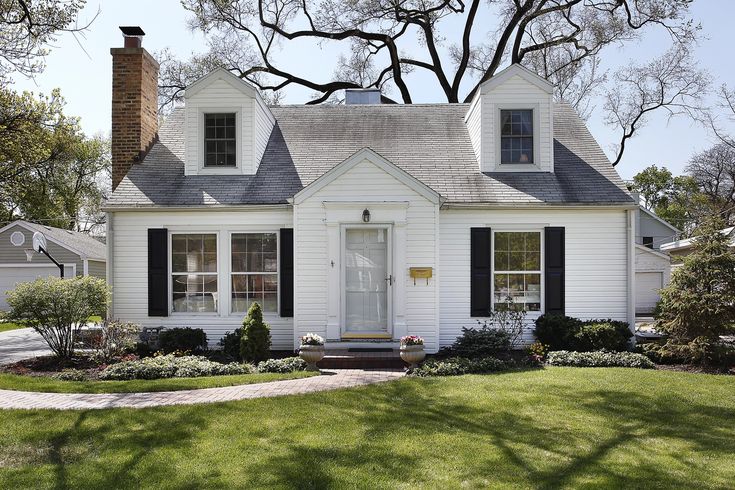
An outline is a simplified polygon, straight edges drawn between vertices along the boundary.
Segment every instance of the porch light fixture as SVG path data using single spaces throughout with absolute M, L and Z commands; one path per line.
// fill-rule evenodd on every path
M 363 211 L 362 216 L 362 218 L 363 222 L 368 223 L 370 220 L 370 212 L 367 208 Z

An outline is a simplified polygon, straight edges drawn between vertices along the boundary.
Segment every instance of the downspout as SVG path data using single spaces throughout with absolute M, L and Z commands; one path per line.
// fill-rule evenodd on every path
M 627 210 L 627 264 L 628 268 L 627 273 L 627 312 L 629 327 L 633 334 L 635 331 L 635 228 L 636 230 L 635 210 Z M 633 345 L 635 345 L 635 337 L 632 338 Z
M 114 282 L 113 273 L 113 269 L 114 232 L 113 217 L 115 215 L 111 212 L 106 212 L 106 219 L 107 224 L 106 229 L 106 280 L 108 285 L 112 287 Z M 108 308 L 107 317 L 111 318 L 114 311 L 113 303 L 114 299 L 114 293 L 111 297 L 110 303 Z

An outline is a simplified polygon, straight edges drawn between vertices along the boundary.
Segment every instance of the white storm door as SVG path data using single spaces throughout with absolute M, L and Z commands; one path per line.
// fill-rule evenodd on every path
M 387 334 L 389 327 L 389 290 L 392 280 L 389 270 L 389 229 L 385 227 L 346 228 L 344 238 L 344 286 L 344 332 L 350 334 Z

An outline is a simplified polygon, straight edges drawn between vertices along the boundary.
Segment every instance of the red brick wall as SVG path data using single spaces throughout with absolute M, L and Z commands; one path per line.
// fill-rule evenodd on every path
M 113 62 L 112 93 L 112 120 L 111 143 L 112 169 L 112 185 L 114 190 L 140 156 L 148 151 L 156 139 L 158 126 L 157 102 L 158 64 L 149 53 L 142 48 L 111 48 Z

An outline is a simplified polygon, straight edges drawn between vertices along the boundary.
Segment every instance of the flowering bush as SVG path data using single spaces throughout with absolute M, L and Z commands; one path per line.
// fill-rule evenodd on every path
M 324 345 L 326 339 L 316 334 L 312 333 L 308 333 L 300 338 L 300 345 L 306 345 L 319 346 Z
M 545 357 L 549 350 L 549 346 L 537 341 L 529 346 L 528 350 L 529 356 L 533 362 L 539 363 L 543 361 Z
M 548 353 L 546 362 L 550 365 L 557 366 L 592 367 L 627 367 L 649 369 L 655 368 L 654 363 L 642 354 L 627 352 L 616 352 L 604 351 L 584 352 L 554 351 Z
M 95 355 L 99 360 L 106 362 L 124 355 L 134 348 L 140 332 L 140 327 L 136 324 L 113 321 L 103 323 L 100 334 L 93 343 L 93 348 L 96 350 Z
M 405 346 L 424 345 L 424 340 L 421 336 L 410 335 L 409 336 L 405 336 L 400 339 L 401 346 Z
M 252 365 L 235 363 L 223 364 L 211 361 L 201 356 L 184 356 L 178 357 L 172 354 L 168 354 L 131 361 L 126 361 L 110 365 L 100 372 L 100 379 L 108 380 L 154 379 L 180 377 L 194 377 L 245 374 L 253 373 L 255 369 Z
M 306 369 L 307 363 L 299 357 L 289 357 L 291 358 L 275 359 L 271 359 L 260 362 L 257 366 L 257 371 L 260 373 L 288 373 L 296 371 L 302 371 Z
M 515 367 L 515 363 L 511 361 L 505 361 L 492 357 L 472 359 L 467 358 L 455 357 L 456 358 L 438 359 L 429 359 L 422 365 L 410 372 L 409 375 L 420 377 L 439 376 L 453 376 L 457 375 L 487 373 L 502 371 Z

